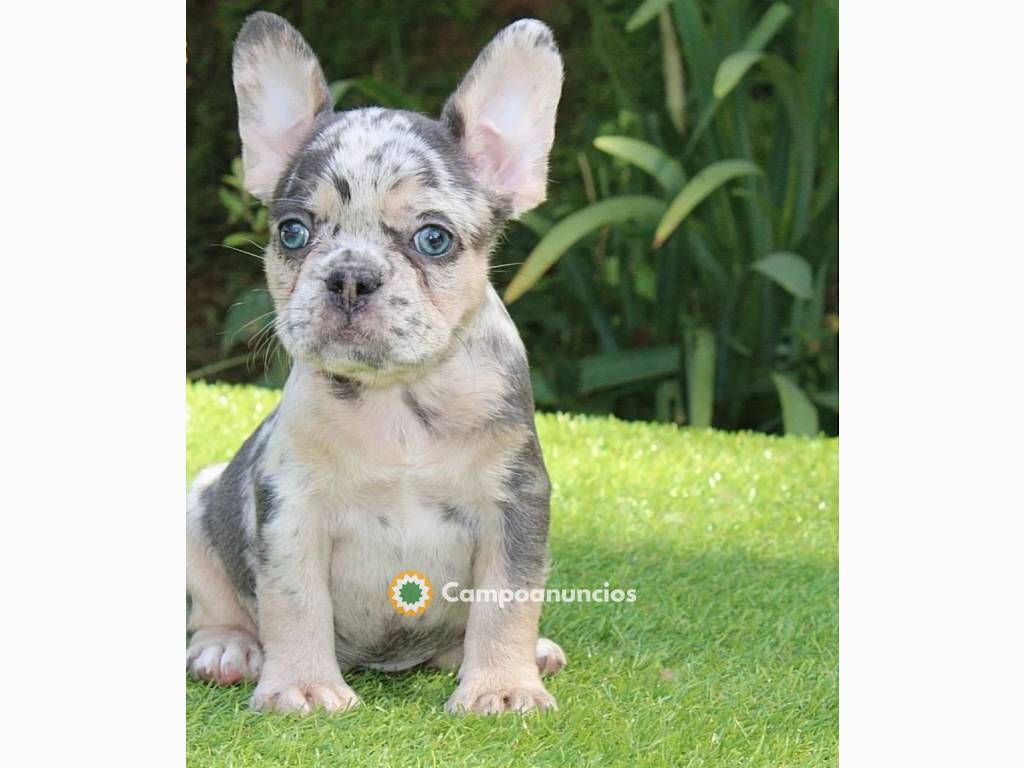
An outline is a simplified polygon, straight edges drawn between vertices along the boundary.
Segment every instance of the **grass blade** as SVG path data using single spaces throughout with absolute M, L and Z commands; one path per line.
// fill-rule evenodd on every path
M 812 269 L 808 262 L 796 254 L 785 252 L 771 253 L 750 265 L 752 269 L 767 277 L 789 293 L 800 299 L 809 299 L 813 297 L 812 278 Z
M 548 269 L 573 245 L 589 233 L 603 226 L 633 220 L 655 222 L 665 210 L 665 202 L 649 196 L 638 195 L 615 197 L 600 201 L 571 214 L 553 227 L 535 247 L 508 286 L 504 295 L 505 304 L 511 304 L 533 286 Z
M 594 146 L 599 150 L 630 163 L 653 176 L 668 194 L 675 194 L 682 188 L 685 178 L 682 168 L 678 162 L 653 144 L 625 136 L 602 136 L 594 139 Z
M 716 363 L 716 342 L 714 334 L 710 329 L 700 328 L 690 334 L 687 340 L 687 359 L 686 372 L 689 416 L 691 424 L 696 427 L 707 428 L 711 426 L 713 415 L 715 369 Z
M 676 35 L 668 8 L 663 8 L 659 14 L 659 27 L 661 40 L 663 75 L 667 111 L 673 124 L 681 137 L 685 131 L 685 84 L 683 67 Z
M 760 174 L 758 166 L 747 160 L 731 159 L 716 162 L 703 169 L 688 182 L 672 202 L 659 223 L 657 228 L 653 245 L 656 249 L 661 246 L 692 210 L 713 192 L 730 180 L 742 176 Z
M 626 27 L 626 32 L 632 32 L 648 23 L 656 17 L 668 5 L 671 0 L 644 0 L 627 22 Z
M 580 361 L 579 392 L 584 394 L 617 387 L 632 382 L 675 374 L 679 369 L 679 348 L 675 346 L 660 347 L 626 350 L 619 352 L 595 355 L 584 358 Z
M 785 375 L 774 372 L 771 377 L 777 391 L 782 408 L 784 429 L 787 435 L 799 435 L 816 436 L 819 430 L 818 413 L 814 404 L 797 384 L 792 379 Z

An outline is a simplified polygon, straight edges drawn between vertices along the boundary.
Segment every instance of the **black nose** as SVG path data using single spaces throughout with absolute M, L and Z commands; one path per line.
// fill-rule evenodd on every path
M 373 271 L 356 267 L 342 267 L 332 271 L 325 280 L 327 288 L 331 295 L 338 300 L 345 309 L 352 309 L 361 304 L 363 299 L 378 290 L 382 283 L 380 275 Z

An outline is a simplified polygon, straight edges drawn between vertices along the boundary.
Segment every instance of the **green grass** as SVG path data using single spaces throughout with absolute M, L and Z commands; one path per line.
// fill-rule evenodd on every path
M 246 709 L 251 686 L 222 689 L 189 682 L 187 690 L 187 755 L 192 766 L 556 765 L 819 766 L 836 764 L 838 743 L 838 583 L 837 556 L 838 441 L 701 431 L 608 419 L 546 414 L 538 416 L 538 428 L 554 487 L 551 534 L 553 566 L 548 586 L 601 588 L 604 582 L 639 592 L 635 604 L 548 604 L 542 617 L 542 633 L 563 645 L 570 665 L 547 683 L 561 710 L 546 717 L 457 718 L 443 713 L 443 705 L 455 686 L 453 674 L 423 671 L 395 675 L 367 672 L 346 675 L 364 705 L 347 715 L 298 717 L 254 714 Z M 198 384 L 188 387 L 188 479 L 206 464 L 226 460 L 280 396 L 269 390 Z

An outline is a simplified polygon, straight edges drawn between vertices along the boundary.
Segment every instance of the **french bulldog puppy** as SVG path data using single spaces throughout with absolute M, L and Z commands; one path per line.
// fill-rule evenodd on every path
M 566 664 L 561 647 L 538 636 L 540 601 L 451 603 L 438 597 L 416 616 L 395 611 L 387 593 L 392 576 L 412 568 L 438 586 L 452 581 L 474 589 L 535 590 L 546 580 L 550 485 L 534 426 L 532 393 L 525 350 L 512 321 L 488 280 L 489 256 L 506 222 L 542 203 L 564 68 L 551 32 L 539 20 L 521 20 L 505 28 L 487 45 L 436 121 L 416 113 L 376 108 L 334 112 L 324 73 L 305 39 L 282 18 L 262 11 L 248 18 L 237 39 L 233 61 L 246 188 L 268 206 L 272 233 L 265 255 L 266 277 L 276 310 L 276 333 L 294 361 L 281 401 L 228 464 L 204 469 L 189 491 L 187 516 L 188 670 L 197 678 L 223 684 L 257 680 L 250 706 L 265 711 L 345 710 L 360 702 L 342 673 L 358 666 L 396 671 L 424 664 L 460 669 L 457 688 L 446 705 L 451 712 L 492 713 L 552 709 L 556 704 L 540 679 Z

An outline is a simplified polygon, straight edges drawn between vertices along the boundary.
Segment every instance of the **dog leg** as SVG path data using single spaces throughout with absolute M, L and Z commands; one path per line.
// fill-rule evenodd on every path
M 259 608 L 259 634 L 265 657 L 264 669 L 249 706 L 256 710 L 307 713 L 318 707 L 331 711 L 342 711 L 358 705 L 359 699 L 343 679 L 335 653 L 334 621 L 329 576 L 333 544 L 315 508 L 284 503 L 271 520 L 261 530 L 263 565 L 256 574 L 256 591 Z
M 547 638 L 538 638 L 535 649 L 535 660 L 539 671 L 542 676 L 555 676 L 567 663 L 567 658 L 563 650 L 558 644 Z M 439 654 L 427 662 L 426 666 L 430 668 L 448 671 L 459 669 L 462 665 L 464 650 L 462 645 L 458 645 Z
M 492 714 L 507 711 L 547 710 L 556 708 L 555 699 L 544 689 L 537 662 L 538 627 L 542 601 L 530 599 L 510 602 L 488 601 L 474 602 L 471 607 L 464 642 L 464 655 L 459 685 L 447 704 L 448 711 Z M 475 588 L 507 594 L 519 590 L 537 590 L 543 586 L 546 573 L 550 486 L 532 423 L 528 435 L 507 466 L 502 490 L 495 502 L 495 522 L 477 539 L 473 575 Z
M 197 679 L 228 685 L 247 680 L 258 680 L 262 664 L 262 654 L 257 640 L 255 623 L 243 607 L 219 557 L 210 545 L 202 524 L 203 507 L 201 500 L 201 490 L 217 478 L 221 467 L 206 471 L 197 481 L 189 498 L 186 526 L 187 590 L 192 602 L 187 626 L 191 635 L 187 650 L 186 665 L 188 672 Z

